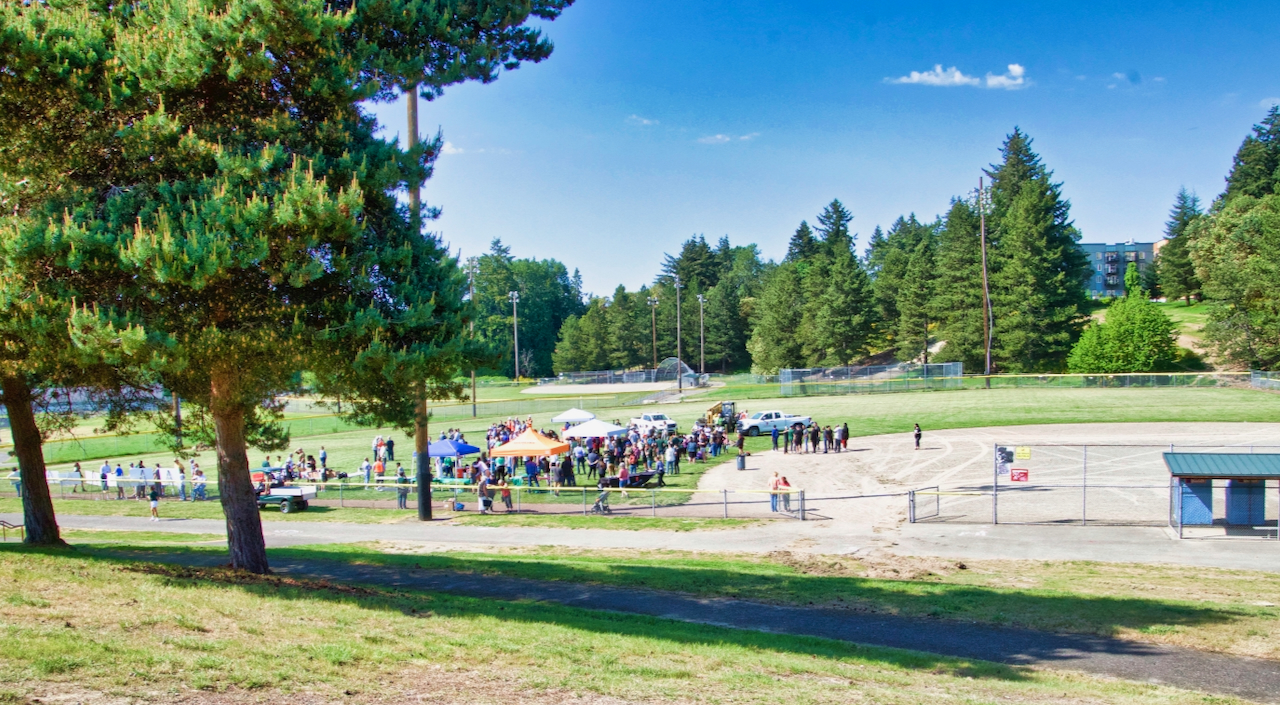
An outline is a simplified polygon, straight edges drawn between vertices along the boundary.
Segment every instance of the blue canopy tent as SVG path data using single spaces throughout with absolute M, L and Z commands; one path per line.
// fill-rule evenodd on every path
M 428 457 L 457 457 L 476 454 L 481 452 L 479 448 L 458 441 L 450 440 L 441 440 L 429 444 L 428 453 Z

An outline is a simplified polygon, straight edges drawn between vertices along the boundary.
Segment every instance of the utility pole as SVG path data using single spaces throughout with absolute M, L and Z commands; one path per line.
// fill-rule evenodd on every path
M 427 396 L 428 383 L 425 379 L 418 383 L 418 402 L 416 412 L 414 440 L 414 461 L 416 468 L 418 517 L 420 521 L 428 521 L 432 519 L 431 495 L 431 480 L 429 450 L 429 412 Z M 418 84 L 413 84 L 406 91 L 408 126 L 408 147 L 410 152 L 415 151 L 419 144 L 418 93 Z M 411 227 L 415 236 L 421 236 L 421 207 L 420 192 L 422 184 L 415 180 L 409 194 Z
M 509 299 L 511 300 L 513 309 L 513 334 L 515 379 L 518 384 L 520 376 L 519 359 L 518 332 L 518 307 L 519 295 L 518 291 L 509 291 Z
M 983 319 L 985 350 L 985 365 L 986 387 L 990 389 L 992 368 L 992 351 L 993 317 L 990 299 L 985 221 L 985 195 L 983 177 L 980 177 L 977 198 L 977 204 L 980 216 L 980 235 L 983 289 Z
M 700 374 L 705 374 L 705 329 L 704 322 L 705 296 L 699 293 L 697 297 L 700 307 Z
M 469 300 L 473 307 L 475 298 L 474 289 L 475 278 L 478 272 L 478 259 L 472 256 L 468 261 L 469 285 Z M 473 367 L 471 371 L 471 391 L 473 419 L 477 416 L 476 381 L 476 371 Z M 474 317 L 469 324 L 470 336 L 474 339 Z
M 682 393 L 683 389 L 682 351 L 681 330 L 681 311 L 680 278 L 676 275 L 674 281 L 677 315 L 677 365 L 676 363 L 678 386 L 678 393 Z
M 656 307 L 660 301 L 656 297 L 652 296 L 647 298 L 647 302 L 651 309 L 652 331 L 652 349 L 654 377 L 654 381 L 657 381 L 656 377 L 658 366 L 656 346 Z

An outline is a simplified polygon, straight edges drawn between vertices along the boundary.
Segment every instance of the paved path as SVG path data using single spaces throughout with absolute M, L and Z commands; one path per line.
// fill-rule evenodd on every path
M 804 553 L 853 555 L 872 551 L 963 559 L 1088 560 L 1092 561 L 1181 565 L 1280 572 L 1280 541 L 1247 539 L 1201 540 L 1175 540 L 1164 529 L 1145 527 L 1104 527 L 938 524 L 906 524 L 895 530 L 876 532 L 834 522 L 781 520 L 739 529 L 682 532 L 467 526 L 440 521 L 427 523 L 359 524 L 304 521 L 263 521 L 267 546 L 379 541 L 411 541 L 446 544 L 462 550 L 469 546 L 549 546 L 761 553 L 783 550 Z M 58 518 L 63 528 L 224 534 L 225 524 L 219 520 L 173 519 L 151 522 L 142 517 L 63 515 Z M 0 514 L 0 519 L 20 523 L 21 515 Z
M 450 593 L 501 600 L 537 600 L 581 608 L 628 613 L 735 628 L 828 638 L 869 645 L 898 648 L 1009 664 L 1067 669 L 1218 694 L 1227 694 L 1261 702 L 1280 702 L 1280 663 L 1093 636 L 1059 634 L 884 615 L 869 615 L 824 609 L 778 606 L 744 601 L 694 597 L 678 593 L 421 570 L 356 565 L 322 561 L 280 562 L 272 566 L 279 574 Z M 172 554 L 157 559 L 187 564 L 216 564 L 217 558 Z

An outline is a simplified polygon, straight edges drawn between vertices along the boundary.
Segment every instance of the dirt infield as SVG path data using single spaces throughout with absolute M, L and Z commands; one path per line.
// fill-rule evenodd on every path
M 1175 448 L 1209 450 L 1211 446 L 1230 447 L 1246 452 L 1251 445 L 1259 452 L 1280 452 L 1280 424 L 1244 423 L 1136 423 L 1044 425 L 926 431 L 918 451 L 909 432 L 851 439 L 847 451 L 799 455 L 768 451 L 749 457 L 746 471 L 739 471 L 731 464 L 709 470 L 698 487 L 709 494 L 724 489 L 764 489 L 774 471 L 788 478 L 792 486 L 806 490 L 809 509 L 837 523 L 880 528 L 896 526 L 906 519 L 906 500 L 901 495 L 863 500 L 839 499 L 859 495 L 894 495 L 916 489 L 935 487 L 955 494 L 930 499 L 938 504 L 943 519 L 977 522 L 990 522 L 995 445 L 1027 448 L 1030 458 L 1015 460 L 1014 466 L 1028 470 L 1028 483 L 1001 483 L 1000 520 L 1006 522 L 1075 522 L 1085 515 L 1098 522 L 1159 525 L 1167 518 L 1169 477 L 1160 455 L 1173 444 Z M 1268 492 L 1268 516 L 1276 516 L 1274 493 Z

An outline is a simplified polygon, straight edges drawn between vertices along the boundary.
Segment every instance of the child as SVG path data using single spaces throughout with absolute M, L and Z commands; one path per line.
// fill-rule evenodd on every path
M 158 514 L 158 507 L 159 493 L 155 486 L 153 486 L 149 493 L 151 520 L 158 522 L 159 519 Z

